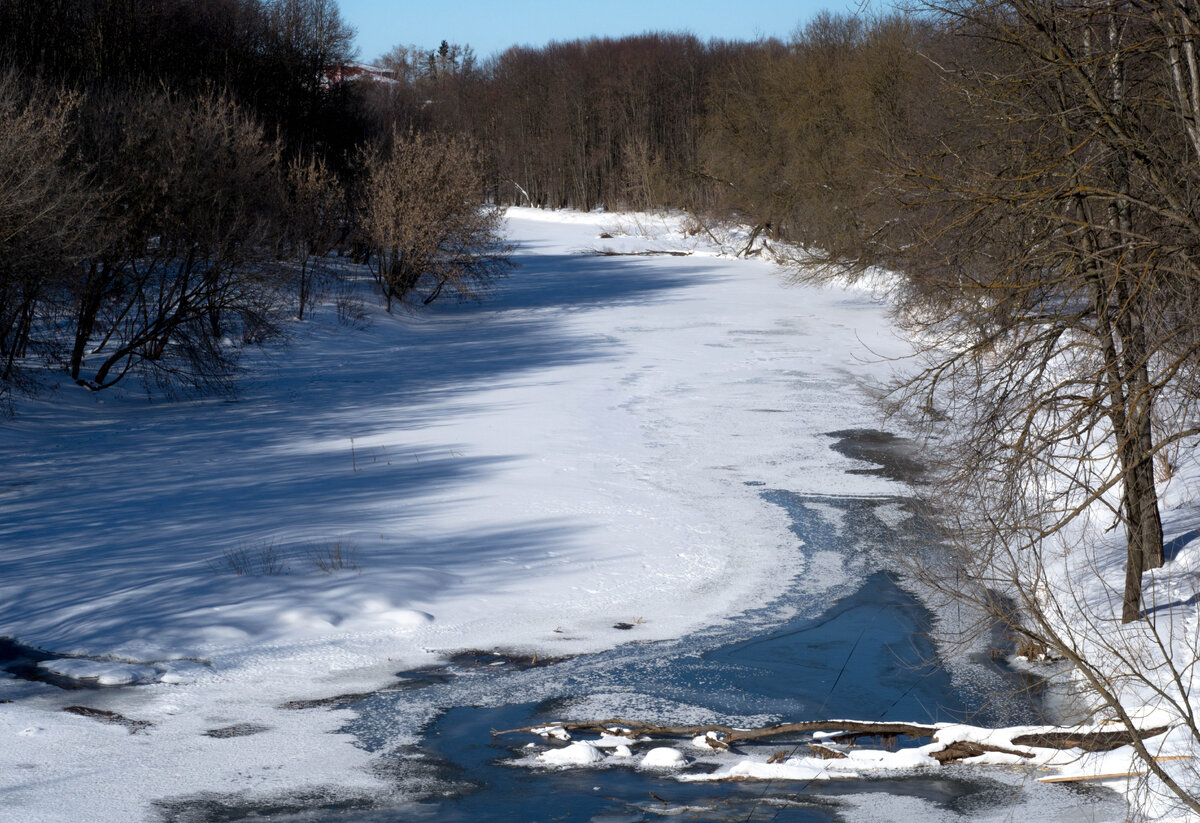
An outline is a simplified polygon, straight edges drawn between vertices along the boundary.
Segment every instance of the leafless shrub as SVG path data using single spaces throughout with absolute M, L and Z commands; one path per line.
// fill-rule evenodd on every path
M 345 570 L 360 571 L 357 561 L 357 549 L 339 540 L 327 543 L 311 545 L 306 549 L 305 557 L 319 570 L 326 575 Z
M 13 71 L 0 71 L 0 404 L 12 386 L 31 388 L 21 364 L 40 344 L 52 346 L 54 341 L 39 340 L 47 306 L 54 303 L 71 277 L 74 268 L 90 248 L 100 199 L 86 184 L 81 172 L 68 167 L 69 125 L 78 104 L 78 97 L 55 92 L 28 81 Z
M 325 272 L 325 258 L 338 242 L 346 217 L 345 195 L 335 176 L 317 156 L 305 160 L 295 159 L 286 168 L 286 182 L 288 198 L 286 214 L 286 240 L 288 257 L 296 265 L 297 317 L 302 320 L 306 309 L 311 308 L 316 298 L 320 279 Z
M 76 341 L 68 371 L 76 381 L 96 391 L 108 387 L 132 372 L 168 388 L 224 388 L 236 365 L 238 349 L 230 340 L 260 342 L 275 332 L 281 298 L 278 267 L 272 264 L 270 249 L 278 231 L 281 196 L 277 146 L 266 140 L 259 124 L 229 99 L 215 95 L 191 99 L 159 91 L 144 94 L 98 97 L 83 117 L 81 152 L 115 196 L 105 219 L 110 239 L 78 282 Z
M 209 568 L 219 574 L 233 574 L 237 576 L 276 576 L 286 574 L 290 570 L 284 554 L 273 540 L 264 540 L 254 545 L 242 544 L 224 551 L 220 557 L 208 561 Z
M 370 324 L 370 318 L 366 311 L 362 300 L 354 283 L 343 281 L 337 281 L 332 284 L 334 304 L 339 324 L 349 328 L 360 330 L 367 328 Z
M 394 300 L 410 300 L 419 287 L 426 290 L 419 302 L 429 304 L 445 291 L 459 296 L 475 295 L 511 266 L 511 247 L 505 243 L 502 233 L 503 210 L 482 203 L 484 187 L 480 155 L 466 140 L 455 137 L 432 137 L 393 131 L 389 144 L 362 151 L 357 159 L 361 170 L 357 191 L 358 220 L 363 242 L 368 250 L 368 264 L 390 312 Z

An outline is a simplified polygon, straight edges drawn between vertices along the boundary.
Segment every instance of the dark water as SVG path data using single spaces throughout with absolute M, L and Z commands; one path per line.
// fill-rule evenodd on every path
M 44 661 L 60 659 L 65 655 L 54 654 L 16 642 L 10 637 L 0 637 L 0 670 L 25 680 L 47 683 L 66 690 L 99 689 L 115 687 L 99 685 L 98 678 L 86 679 L 79 679 L 60 676 L 38 665 Z
M 1072 785 L 1048 785 L 960 767 L 860 780 L 691 783 L 625 766 L 556 770 L 530 765 L 526 744 L 543 740 L 525 735 L 493 736 L 493 731 L 564 720 L 587 720 L 619 715 L 650 722 L 693 723 L 846 718 L 921 722 L 969 721 L 983 726 L 1041 722 L 1038 698 L 1025 681 L 981 655 L 946 663 L 928 636 L 933 617 L 895 573 L 897 556 L 920 549 L 927 536 L 917 508 L 906 497 L 845 498 L 805 495 L 763 488 L 762 498 L 788 512 L 798 548 L 814 564 L 836 558 L 845 582 L 814 596 L 799 584 L 795 593 L 702 634 L 675 642 L 626 645 L 604 653 L 539 665 L 514 657 L 498 658 L 489 653 L 463 654 L 443 668 L 403 674 L 404 688 L 377 693 L 353 702 L 359 717 L 348 729 L 381 758 L 381 772 L 397 787 L 394 798 L 351 801 L 305 798 L 267 809 L 211 798 L 161 808 L 167 818 L 374 821 L 644 821 L 660 819 L 818 821 L 950 819 L 1120 820 L 1126 809 L 1111 793 Z M 888 476 L 913 483 L 921 465 L 903 453 L 903 441 L 878 431 L 834 432 L 838 451 L 875 464 Z M 415 714 L 430 718 L 418 743 L 395 743 L 394 732 Z M 743 748 L 743 754 L 799 749 L 808 739 L 800 736 Z M 705 771 L 713 767 L 700 762 L 688 768 Z
M 51 659 L 55 656 L 37 649 L 17 643 L 11 637 L 0 637 L 0 669 L 25 679 L 40 679 L 40 673 L 46 671 L 39 668 L 38 664 L 43 661 Z
M 477 782 L 477 787 L 454 796 L 418 804 L 403 814 L 443 821 L 526 820 L 643 821 L 669 816 L 685 820 L 743 821 L 748 820 L 811 821 L 837 821 L 845 806 L 837 797 L 848 792 L 902 795 L 917 798 L 943 809 L 969 806 L 972 799 L 993 791 L 1011 796 L 1012 792 L 984 778 L 949 780 L 937 775 L 870 781 L 828 782 L 797 786 L 782 782 L 685 783 L 629 768 L 556 771 L 531 771 L 504 764 L 518 753 L 514 743 L 490 738 L 490 729 L 505 728 L 539 714 L 538 705 L 522 704 L 491 709 L 457 708 L 447 711 L 429 731 L 427 746 L 439 757 L 453 763 Z M 381 811 L 358 819 L 385 820 L 402 819 Z M 777 742 L 768 748 L 778 749 L 785 746 Z
M 926 467 L 916 456 L 908 440 L 888 432 L 868 429 L 849 429 L 828 433 L 828 437 L 837 438 L 831 446 L 833 450 L 847 457 L 875 464 L 869 468 L 856 468 L 848 470 L 848 474 L 877 475 L 912 485 L 921 483 Z

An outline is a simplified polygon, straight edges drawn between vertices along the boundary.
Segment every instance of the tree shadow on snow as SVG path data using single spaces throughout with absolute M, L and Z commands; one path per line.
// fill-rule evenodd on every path
M 134 394 L 38 400 L 23 409 L 11 432 L 8 485 L 0 489 L 0 543 L 18 550 L 3 553 L 10 579 L 30 582 L 6 610 L 11 618 L 45 620 L 92 588 L 104 597 L 87 605 L 88 620 L 129 614 L 128 607 L 110 608 L 137 597 L 141 614 L 174 607 L 212 586 L 195 569 L 242 541 L 332 539 L 363 524 L 386 531 L 387 551 L 403 553 L 401 565 L 474 580 L 480 566 L 543 563 L 549 548 L 562 549 L 579 530 L 565 522 L 531 521 L 501 532 L 464 531 L 435 543 L 422 542 L 421 523 L 444 516 L 437 506 L 524 455 L 506 453 L 502 436 L 487 441 L 494 452 L 480 455 L 438 431 L 448 420 L 469 420 L 483 409 L 476 397 L 480 390 L 517 382 L 561 380 L 550 369 L 619 356 L 619 340 L 565 321 L 581 312 L 665 300 L 684 286 L 719 275 L 686 261 L 619 260 L 561 255 L 523 257 L 522 265 L 480 302 L 434 304 L 424 313 L 391 318 L 381 313 L 367 329 L 349 330 L 326 321 L 301 324 L 291 345 L 253 356 L 237 397 L 153 404 Z M 530 409 L 530 425 L 536 425 L 538 409 Z M 63 622 L 84 617 L 63 612 Z M 245 580 L 232 585 L 255 589 Z

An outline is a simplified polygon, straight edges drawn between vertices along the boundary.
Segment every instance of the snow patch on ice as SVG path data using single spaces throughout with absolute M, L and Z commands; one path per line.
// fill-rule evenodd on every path
M 84 659 L 54 659 L 40 662 L 39 667 L 57 675 L 71 679 L 86 681 L 90 680 L 106 686 L 127 685 L 157 681 L 160 676 L 159 670 L 151 666 L 133 664 L 121 662 Z
M 605 758 L 604 754 L 593 744 L 582 741 L 576 741 L 563 748 L 546 750 L 537 756 L 537 760 L 547 765 L 558 766 L 584 766 L 602 762 Z
M 100 708 L 156 724 L 150 735 L 60 712 L 72 696 L 3 679 L 0 739 L 23 740 L 21 729 L 44 728 L 36 746 L 0 746 L 0 787 L 9 809 L 30 819 L 142 819 L 155 799 L 213 791 L 275 797 L 319 786 L 352 794 L 386 790 L 371 771 L 372 756 L 341 731 L 351 713 L 282 709 L 287 703 L 366 692 L 461 649 L 521 648 L 551 658 L 688 635 L 800 585 L 818 597 L 846 575 L 830 558 L 797 554 L 788 516 L 747 481 L 804 494 L 889 494 L 885 478 L 845 475 L 854 462 L 830 451 L 824 431 L 872 425 L 876 412 L 846 384 L 886 378 L 907 348 L 891 330 L 885 308 L 864 292 L 800 287 L 767 262 L 718 258 L 702 234 L 680 239 L 678 216 L 627 219 L 620 250 L 680 248 L 692 256 L 604 257 L 576 253 L 595 246 L 614 216 L 510 209 L 507 218 L 523 264 L 481 302 L 433 304 L 421 315 L 388 314 L 370 305 L 367 329 L 344 329 L 331 302 L 294 327 L 289 348 L 248 354 L 237 403 L 214 399 L 148 404 L 139 392 L 85 393 L 73 388 L 18 402 L 17 416 L 5 424 L 5 473 L 11 484 L 0 517 L 5 573 L 0 580 L 0 635 L 87 661 L 53 663 L 66 675 L 140 684 L 137 689 L 104 690 Z M 632 691 L 582 700 L 687 723 L 712 718 L 704 709 L 638 698 Z M 320 570 L 306 553 L 326 539 L 355 550 L 356 569 Z M 411 740 L 434 709 L 417 701 L 388 731 L 391 741 Z M 279 551 L 279 564 L 257 562 L 240 575 L 218 561 L 227 552 Z M 203 736 L 204 730 L 250 723 L 271 731 L 223 740 Z M 17 763 L 35 764 L 40 780 L 23 782 Z M 96 801 L 97 782 L 124 787 Z M 170 663 L 97 664 L 106 658 Z
M 639 764 L 641 768 L 650 769 L 679 769 L 687 765 L 687 760 L 683 753 L 672 747 L 658 747 L 648 750 Z

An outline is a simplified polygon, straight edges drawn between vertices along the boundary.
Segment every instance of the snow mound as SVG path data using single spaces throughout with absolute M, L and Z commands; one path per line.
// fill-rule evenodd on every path
M 830 779 L 831 775 L 826 768 L 806 758 L 793 758 L 779 763 L 770 763 L 746 758 L 706 775 L 686 775 L 680 779 L 697 782 L 739 778 L 744 779 L 805 781 Z M 850 777 L 857 776 L 850 773 L 842 773 L 838 777 Z
M 173 685 L 181 685 L 193 683 L 212 672 L 211 667 L 203 663 L 189 660 L 178 660 L 157 664 L 162 671 L 160 682 Z
M 573 766 L 588 765 L 600 762 L 604 759 L 604 755 L 593 744 L 577 740 L 564 748 L 549 750 L 538 755 L 537 759 L 544 764 L 555 766 Z
M 108 686 L 129 685 L 159 681 L 160 672 L 151 666 L 112 661 L 102 661 L 87 659 L 54 659 L 40 662 L 39 667 L 59 676 L 82 681 L 96 681 L 101 685 Z
M 674 769 L 681 768 L 687 764 L 685 756 L 676 749 L 669 747 L 656 747 L 647 752 L 640 764 L 641 768 L 652 769 Z

